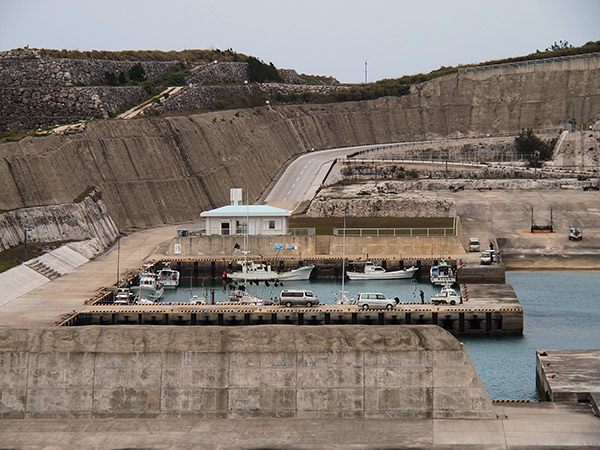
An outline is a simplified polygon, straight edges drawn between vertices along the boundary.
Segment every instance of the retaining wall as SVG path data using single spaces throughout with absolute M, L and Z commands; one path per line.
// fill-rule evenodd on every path
M 126 121 L 93 121 L 80 134 L 62 137 L 27 138 L 20 141 L 0 145 L 4 159 L 0 163 L 0 210 L 69 202 L 89 185 L 99 186 L 110 213 L 121 229 L 138 228 L 197 219 L 201 211 L 229 204 L 228 189 L 233 186 L 247 186 L 251 203 L 258 198 L 280 168 L 291 158 L 312 148 L 316 149 L 463 135 L 510 132 L 530 127 L 536 129 L 562 126 L 573 114 L 579 124 L 600 111 L 600 58 L 595 58 L 596 67 L 582 68 L 566 60 L 555 69 L 524 73 L 507 71 L 501 76 L 478 80 L 457 73 L 414 87 L 408 96 L 338 104 L 289 106 Z
M 111 417 L 179 417 L 186 416 L 216 418 L 280 417 L 314 419 L 341 418 L 461 418 L 496 419 L 490 401 L 464 347 L 447 332 L 436 326 L 374 327 L 349 326 L 339 327 L 258 326 L 233 328 L 143 327 L 134 328 L 125 326 L 46 329 L 0 329 L 0 418 Z

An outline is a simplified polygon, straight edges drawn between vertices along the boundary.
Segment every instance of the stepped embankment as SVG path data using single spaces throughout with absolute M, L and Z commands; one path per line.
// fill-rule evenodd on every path
M 89 185 L 97 187 L 119 229 L 135 229 L 196 219 L 201 211 L 228 203 L 228 187 L 243 186 L 249 193 L 250 201 L 257 199 L 282 165 L 295 156 L 308 150 L 449 136 L 464 136 L 511 132 L 528 127 L 537 129 L 560 128 L 573 115 L 578 123 L 590 122 L 600 109 L 600 57 L 586 57 L 538 64 L 511 66 L 496 69 L 459 72 L 412 87 L 410 95 L 369 101 L 334 104 L 269 107 L 127 121 L 103 120 L 91 122 L 83 133 L 59 137 L 30 138 L 0 145 L 3 160 L 0 164 L 0 209 L 12 209 L 69 202 Z

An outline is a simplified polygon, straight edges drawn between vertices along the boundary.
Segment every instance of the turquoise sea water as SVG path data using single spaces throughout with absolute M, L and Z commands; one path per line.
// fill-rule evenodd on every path
M 470 356 L 491 399 L 525 399 L 534 400 L 538 398 L 535 383 L 535 350 L 575 350 L 600 349 L 600 271 L 537 271 L 535 272 L 510 272 L 506 274 L 507 283 L 513 285 L 524 311 L 524 333 L 522 337 L 460 337 Z
M 600 271 L 536 271 L 532 272 L 507 272 L 507 284 L 512 284 L 524 309 L 524 335 L 517 337 L 458 337 L 465 346 L 491 399 L 510 399 L 537 400 L 535 381 L 535 351 L 557 349 L 600 349 Z M 419 302 L 419 290 L 423 289 L 426 300 L 439 290 L 428 283 L 413 283 L 409 280 L 388 281 L 347 281 L 345 289 L 353 299 L 360 292 L 381 292 L 390 297 L 399 297 L 401 302 Z M 227 295 L 220 280 L 189 288 L 189 280 L 183 280 L 182 286 L 175 291 L 166 291 L 162 302 L 187 301 L 193 293 L 202 297 L 205 292 L 214 291 L 215 301 L 226 301 Z M 341 290 L 341 283 L 329 280 L 286 282 L 283 289 L 311 289 L 318 295 L 322 303 L 334 303 L 333 292 Z M 277 297 L 282 286 L 251 286 L 252 292 L 263 298 Z

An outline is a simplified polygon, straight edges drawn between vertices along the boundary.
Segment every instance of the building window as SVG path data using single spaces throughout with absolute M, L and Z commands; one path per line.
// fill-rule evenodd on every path
M 275 230 L 276 228 L 276 221 L 274 220 L 269 220 L 268 223 L 268 229 L 271 230 Z
M 230 235 L 230 223 L 228 222 L 221 222 L 221 235 Z

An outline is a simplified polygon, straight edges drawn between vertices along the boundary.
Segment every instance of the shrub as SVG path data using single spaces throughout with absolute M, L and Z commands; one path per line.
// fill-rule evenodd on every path
M 129 74 L 129 78 L 133 81 L 138 82 L 142 82 L 147 80 L 146 74 L 144 69 L 140 63 L 138 63 L 131 67 Z
M 530 167 L 539 167 L 541 162 L 552 158 L 552 147 L 537 137 L 530 128 L 526 130 L 522 130 L 519 135 L 515 139 L 515 145 L 517 152 L 527 157 Z
M 272 63 L 268 65 L 258 59 L 254 57 L 248 57 L 247 59 L 249 78 L 251 82 L 283 82 L 283 80 Z

